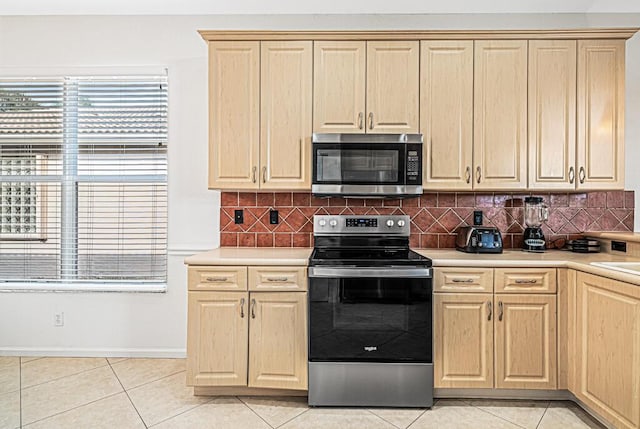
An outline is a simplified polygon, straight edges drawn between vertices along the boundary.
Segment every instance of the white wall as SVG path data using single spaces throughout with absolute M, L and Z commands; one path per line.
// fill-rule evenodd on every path
M 29 354 L 179 356 L 184 354 L 186 331 L 186 272 L 182 262 L 185 254 L 218 246 L 218 221 L 219 192 L 207 191 L 207 69 L 206 46 L 195 30 L 202 29 L 390 29 L 433 28 L 445 29 L 570 28 L 617 26 L 640 26 L 640 14 L 610 15 L 464 15 L 270 16 L 120 16 L 0 17 L 0 72 L 5 74 L 14 69 L 47 70 L 56 67 L 66 68 L 98 66 L 166 66 L 169 70 L 170 91 L 169 188 L 169 247 L 168 292 L 163 294 L 90 293 L 0 293 L 0 354 Z M 640 205 L 640 169 L 632 162 L 640 159 L 640 36 L 636 36 L 627 43 L 627 110 L 626 133 L 627 155 L 627 188 L 637 190 L 636 205 Z M 59 311 L 65 312 L 65 327 L 53 328 L 53 313 Z M 636 219 L 636 230 L 640 232 L 640 222 Z

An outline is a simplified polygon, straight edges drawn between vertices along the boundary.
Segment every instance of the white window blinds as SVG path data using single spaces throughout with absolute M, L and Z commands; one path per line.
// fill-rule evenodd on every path
M 106 288 L 156 288 L 166 283 L 167 247 L 167 82 L 165 76 L 139 77 L 69 77 L 49 79 L 0 79 L 0 289 L 46 283 L 55 288 Z

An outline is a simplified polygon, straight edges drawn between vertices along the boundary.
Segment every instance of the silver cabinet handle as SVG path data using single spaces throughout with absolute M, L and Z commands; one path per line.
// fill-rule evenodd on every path
M 245 298 L 242 298 L 240 302 L 240 312 L 241 318 L 244 318 L 244 310 Z
M 228 277 L 206 277 L 206 281 L 209 282 L 223 282 L 228 281 Z
M 358 127 L 361 131 L 363 128 L 363 119 L 364 115 L 363 112 L 359 112 L 358 117 Z
M 585 169 L 584 167 L 580 167 L 579 172 L 579 180 L 581 184 L 584 183 L 584 182 L 586 178 L 586 174 Z
M 466 169 L 466 174 L 465 172 L 466 178 L 466 183 L 469 184 L 471 179 L 471 167 L 467 166 Z
M 538 281 L 535 279 L 528 280 L 520 279 L 516 279 L 515 282 L 517 284 L 536 284 Z
M 569 180 L 570 184 L 572 184 L 574 183 L 575 175 L 574 167 L 572 165 L 569 170 Z
M 257 171 L 257 167 L 255 165 L 252 170 L 252 182 L 255 183 L 256 183 L 257 178 L 256 175 Z
M 488 307 L 488 321 L 491 321 L 492 317 L 492 311 L 493 313 L 492 305 L 492 301 L 488 301 L 487 303 Z
M 452 279 L 453 283 L 473 283 L 474 280 L 472 279 Z
M 267 179 L 267 167 L 265 166 L 263 167 L 262 168 L 262 179 L 263 183 L 266 183 Z
M 256 301 L 257 300 L 253 299 L 251 301 L 251 315 L 252 319 L 255 319 L 255 311 Z
M 499 310 L 499 318 L 498 316 L 499 321 L 502 321 L 503 319 L 503 304 L 501 300 L 498 304 Z
M 372 130 L 373 130 L 374 126 L 374 116 L 373 112 L 370 112 L 369 115 L 369 129 Z
M 479 166 L 477 166 L 476 173 L 476 178 L 478 185 L 481 181 L 481 176 L 482 178 L 481 171 L 481 167 Z
M 265 281 L 272 282 L 284 282 L 288 280 L 288 277 L 270 277 L 265 279 L 267 280 Z

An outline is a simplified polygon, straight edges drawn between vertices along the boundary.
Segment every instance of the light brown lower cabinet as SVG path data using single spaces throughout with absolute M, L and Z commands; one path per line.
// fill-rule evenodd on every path
M 188 340 L 187 351 L 187 384 L 194 386 L 242 386 L 299 390 L 307 390 L 307 373 L 306 292 L 189 292 Z
M 575 357 L 577 368 L 575 376 L 573 393 L 584 403 L 619 428 L 640 428 L 640 286 L 630 284 L 585 273 L 577 272 L 576 301 L 570 311 L 575 311 Z
M 434 297 L 434 351 L 435 388 L 497 388 L 534 389 L 555 389 L 557 385 L 556 328 L 556 295 L 488 294 L 462 293 L 458 294 L 436 293 Z
M 187 358 L 187 385 L 201 387 L 240 387 L 300 390 L 307 390 L 307 288 L 306 267 L 263 266 L 253 267 L 231 266 L 189 266 Z
M 556 269 L 536 269 L 514 268 L 505 269 L 479 268 L 438 268 L 434 272 L 434 359 L 434 384 L 436 388 L 499 388 L 522 389 L 557 389 Z M 512 292 L 508 293 L 487 293 L 495 290 Z
M 495 388 L 528 389 L 557 389 L 556 310 L 556 295 L 512 294 L 495 294 L 496 314 L 494 323 L 495 329 Z
M 435 388 L 493 388 L 493 332 L 493 294 L 459 293 L 435 293 L 434 298 L 434 374 Z

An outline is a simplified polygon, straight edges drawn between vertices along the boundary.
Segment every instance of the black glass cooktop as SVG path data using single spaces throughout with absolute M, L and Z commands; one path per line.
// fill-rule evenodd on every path
M 327 265 L 337 265 L 342 266 L 346 265 L 383 267 L 381 266 L 416 265 L 427 267 L 431 267 L 432 264 L 430 259 L 421 255 L 416 252 L 406 248 L 315 248 L 310 258 L 310 266 Z

